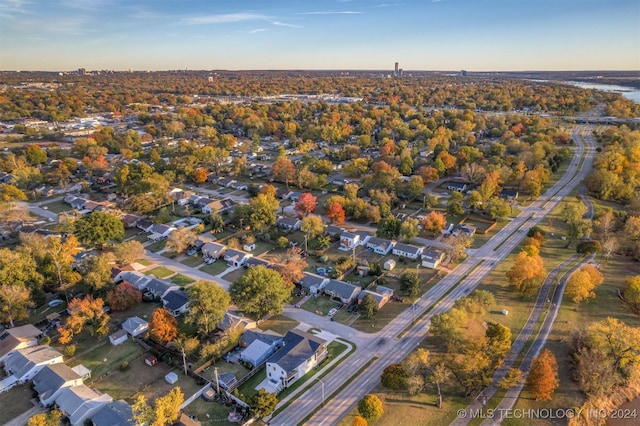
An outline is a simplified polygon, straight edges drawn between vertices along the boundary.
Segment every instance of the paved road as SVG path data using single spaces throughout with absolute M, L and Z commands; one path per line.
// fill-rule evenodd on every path
M 401 338 L 395 337 L 412 323 L 411 307 L 403 312 L 365 344 L 359 347 L 349 360 L 330 373 L 325 379 L 325 392 L 330 395 L 351 378 L 363 365 L 372 362 L 367 368 L 359 374 L 333 399 L 316 413 L 306 424 L 311 425 L 334 425 L 356 405 L 358 400 L 377 385 L 381 373 L 385 366 L 394 363 L 400 362 L 420 343 L 427 331 L 432 316 L 449 310 L 455 301 L 475 288 L 491 272 L 494 263 L 503 260 L 526 236 L 527 230 L 541 221 L 583 178 L 586 173 L 583 168 L 578 173 L 578 167 L 585 148 L 582 140 L 577 138 L 578 131 L 591 133 L 591 127 L 583 126 L 573 131 L 576 138 L 576 152 L 565 173 L 556 184 L 537 200 L 523 209 L 522 213 L 501 230 L 487 243 L 426 293 L 415 304 L 415 315 L 419 316 L 434 304 L 442 296 L 451 291 L 440 303 L 421 319 Z M 318 407 L 321 396 L 320 386 L 314 386 L 298 398 L 299 399 L 271 421 L 272 425 L 292 425 L 300 423 L 314 408 Z

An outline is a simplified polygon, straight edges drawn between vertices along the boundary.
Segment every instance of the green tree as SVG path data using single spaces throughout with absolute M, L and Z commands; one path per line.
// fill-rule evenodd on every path
M 420 279 L 417 273 L 408 271 L 402 274 L 400 278 L 401 291 L 411 297 L 417 297 L 420 293 Z
M 33 166 L 38 166 L 46 163 L 47 159 L 47 152 L 43 150 L 40 146 L 34 144 L 26 147 L 25 152 L 25 156 L 28 163 Z
M 414 218 L 408 218 L 402 222 L 400 228 L 400 234 L 405 241 L 409 241 L 415 237 L 419 235 L 419 229 L 418 227 L 419 223 L 418 219 Z
M 262 388 L 252 397 L 250 405 L 254 413 L 260 418 L 267 416 L 273 412 L 278 404 L 277 395 L 274 393 L 267 392 L 264 388 Z
M 277 314 L 283 312 L 283 304 L 289 300 L 293 286 L 285 283 L 282 277 L 277 271 L 259 265 L 249 269 L 241 278 L 231 284 L 229 290 L 233 302 L 246 312 L 261 318 L 268 314 Z
M 308 238 L 316 238 L 324 233 L 324 224 L 321 217 L 317 215 L 309 215 L 302 218 L 301 225 L 300 229 L 307 234 Z
M 141 242 L 135 240 L 131 240 L 122 243 L 116 246 L 114 252 L 115 258 L 120 264 L 125 265 L 129 265 L 135 262 L 136 260 L 144 258 L 146 252 L 144 247 Z
M 279 207 L 279 203 L 275 196 L 262 193 L 250 200 L 251 212 L 249 217 L 249 221 L 253 229 L 260 231 L 264 230 L 276 223 L 276 213 Z
M 366 394 L 358 403 L 358 410 L 359 414 L 367 420 L 372 422 L 378 420 L 384 414 L 384 410 L 382 402 L 376 395 L 370 394 Z
M 185 318 L 187 322 L 203 327 L 206 335 L 215 328 L 217 323 L 223 319 L 226 310 L 231 303 L 231 297 L 226 291 L 212 282 L 203 281 L 199 281 L 187 289 L 189 304 L 188 310 Z
M 359 307 L 358 305 L 358 310 L 361 315 L 366 319 L 370 319 L 374 317 L 378 311 L 379 307 L 374 297 L 370 294 L 366 294 L 361 301 Z
M 28 317 L 28 309 L 34 306 L 33 302 L 31 302 L 29 290 L 21 285 L 16 284 L 12 285 L 8 284 L 0 287 L 0 299 L 1 303 L 0 312 L 0 317 L 3 322 L 8 321 L 11 327 L 14 327 L 14 320 L 20 320 Z
M 83 216 L 75 222 L 75 235 L 81 243 L 93 246 L 102 246 L 108 243 L 114 242 L 120 242 L 124 237 L 124 227 L 122 222 L 118 217 L 108 213 L 95 211 Z
M 453 191 L 449 198 L 447 202 L 447 213 L 453 216 L 462 216 L 464 213 L 463 204 L 463 195 L 457 191 Z
M 387 388 L 393 390 L 401 390 L 406 389 L 407 385 L 408 374 L 403 365 L 399 364 L 391 364 L 384 369 L 381 378 L 381 384 Z
M 89 257 L 85 263 L 86 272 L 83 278 L 84 283 L 90 286 L 95 292 L 104 291 L 113 285 L 113 281 L 111 277 L 111 271 L 116 257 L 111 252 L 106 252 L 99 255 Z
M 387 239 L 395 238 L 399 235 L 400 231 L 401 224 L 399 219 L 390 215 L 383 218 L 378 224 L 376 235 L 381 238 L 389 238 Z

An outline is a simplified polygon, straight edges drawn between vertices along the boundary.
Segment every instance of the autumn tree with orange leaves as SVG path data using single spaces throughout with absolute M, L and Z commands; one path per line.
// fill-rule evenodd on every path
M 155 341 L 162 344 L 166 344 L 176 339 L 178 336 L 177 320 L 171 315 L 167 309 L 163 308 L 158 308 L 153 311 L 151 319 L 149 322 L 149 336 Z
M 434 237 L 443 229 L 446 224 L 446 218 L 444 214 L 440 212 L 432 211 L 423 217 L 421 224 L 423 229 L 433 233 Z
M 137 305 L 142 301 L 142 293 L 134 287 L 129 282 L 122 282 L 115 287 L 114 289 L 109 291 L 106 296 L 106 300 L 112 310 L 117 311 L 121 311 Z
M 533 362 L 531 368 L 527 381 L 528 386 L 530 387 L 536 400 L 539 401 L 548 401 L 552 399 L 552 395 L 559 384 L 557 363 L 554 354 L 545 348 Z
M 332 202 L 328 207 L 328 211 L 326 215 L 331 221 L 332 224 L 342 225 L 345 220 L 345 211 L 342 205 L 336 202 Z
M 91 295 L 83 299 L 74 298 L 69 303 L 67 308 L 70 313 L 64 326 L 59 327 L 58 331 L 61 335 L 59 339 L 60 343 L 65 344 L 70 343 L 74 335 L 81 333 L 84 327 L 88 325 L 91 335 L 107 336 L 109 329 L 108 323 L 110 318 L 103 310 L 104 304 L 103 299 L 99 298 L 94 299 Z
M 516 257 L 513 265 L 511 269 L 507 271 L 506 276 L 511 286 L 515 287 L 522 295 L 532 295 L 536 293 L 542 284 L 547 272 L 543 264 L 543 260 L 539 254 L 539 249 L 534 246 L 526 246 Z
M 288 189 L 289 184 L 295 177 L 295 167 L 293 163 L 285 156 L 279 156 L 272 166 L 272 174 L 275 179 L 284 183 Z
M 299 198 L 294 208 L 297 213 L 301 216 L 306 216 L 314 211 L 316 207 L 316 202 L 317 198 L 313 194 L 309 193 L 303 193 Z

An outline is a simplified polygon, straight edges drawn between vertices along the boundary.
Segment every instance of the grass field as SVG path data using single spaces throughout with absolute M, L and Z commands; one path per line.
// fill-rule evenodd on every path
M 63 201 L 56 201 L 50 203 L 42 204 L 41 207 L 47 209 L 52 212 L 56 213 L 60 213 L 72 210 L 72 207 L 68 204 Z
M 153 275 L 158 278 L 166 278 L 176 273 L 172 270 L 166 267 L 162 266 L 159 266 L 145 272 L 146 275 Z
M 182 274 L 178 273 L 170 278 L 170 281 L 182 287 L 191 283 L 195 282 L 195 280 Z
M 301 307 L 304 309 L 315 314 L 324 316 L 327 315 L 328 311 L 333 308 L 337 308 L 340 304 L 339 302 L 331 300 L 329 297 L 323 296 L 316 297 L 312 297 L 305 303 Z
M 146 249 L 152 252 L 158 252 L 162 250 L 166 244 L 167 239 L 163 239 L 163 240 L 158 241 L 147 246 Z
M 222 278 L 230 282 L 234 282 L 241 278 L 248 271 L 243 267 L 241 267 L 237 269 L 222 276 Z
M 259 324 L 259 328 L 263 330 L 271 330 L 282 335 L 293 329 L 300 324 L 299 322 L 282 315 L 275 315 L 266 320 Z
M 151 266 L 152 264 L 153 263 L 146 259 L 140 259 L 136 260 L 136 263 L 139 263 L 140 265 L 147 266 Z
M 196 267 L 201 265 L 204 261 L 203 256 L 199 253 L 196 254 L 188 257 L 180 262 L 181 263 L 190 267 Z
M 14 418 L 33 407 L 32 403 L 30 401 L 32 394 L 30 387 L 27 383 L 26 385 L 18 385 L 6 392 L 0 394 L 0 405 L 3 409 L 0 409 L 0 424 L 7 424 Z
M 199 268 L 202 271 L 209 274 L 214 276 L 219 274 L 225 271 L 228 267 L 227 263 L 223 260 L 218 260 L 212 264 L 208 264 Z
M 213 402 L 208 402 L 201 398 L 196 399 L 183 409 L 186 414 L 195 416 L 200 423 L 204 426 L 224 426 L 237 425 L 237 423 L 232 423 L 227 420 L 228 414 L 233 411 L 233 407 L 229 407 Z

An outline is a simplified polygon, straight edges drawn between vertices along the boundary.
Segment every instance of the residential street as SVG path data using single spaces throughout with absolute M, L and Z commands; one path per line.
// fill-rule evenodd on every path
M 440 303 L 421 319 L 401 338 L 395 337 L 411 323 L 412 316 L 411 309 L 407 309 L 375 336 L 379 338 L 359 347 L 348 362 L 335 369 L 325 378 L 325 393 L 330 394 L 334 392 L 358 372 L 358 368 L 373 360 L 369 366 L 355 377 L 342 391 L 315 414 L 306 424 L 312 425 L 335 424 L 354 407 L 359 399 L 375 387 L 385 366 L 403 360 L 419 343 L 428 329 L 430 319 L 433 315 L 447 311 L 455 301 L 475 288 L 493 270 L 493 263 L 501 261 L 524 239 L 529 228 L 537 224 L 582 181 L 589 168 L 583 167 L 578 170 L 585 149 L 584 142 L 577 134 L 591 134 L 592 130 L 591 126 L 580 126 L 574 130 L 573 135 L 576 140 L 575 154 L 564 176 L 540 198 L 527 207 L 523 208 L 523 212 L 500 231 L 486 244 L 433 287 L 416 303 L 416 317 L 430 308 L 443 295 L 451 291 Z M 306 392 L 294 403 L 272 420 L 271 424 L 284 425 L 298 424 L 321 401 L 320 386 L 315 386 Z M 593 140 L 587 139 L 590 148 L 588 152 L 590 158 L 594 152 Z

